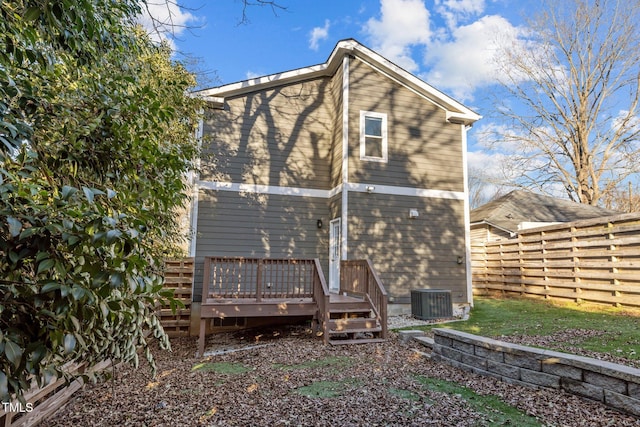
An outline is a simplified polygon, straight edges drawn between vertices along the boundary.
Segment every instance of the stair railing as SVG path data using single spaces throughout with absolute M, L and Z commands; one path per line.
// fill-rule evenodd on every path
M 319 259 L 315 258 L 315 270 L 313 290 L 313 296 L 318 306 L 317 321 L 317 332 L 322 332 L 323 342 L 328 345 L 329 340 L 329 333 L 330 305 L 330 298 L 329 289 L 326 282 Z
M 344 293 L 348 295 L 359 296 L 369 301 L 375 316 L 382 327 L 381 337 L 386 339 L 388 335 L 387 314 L 387 305 L 388 299 L 386 291 L 378 275 L 369 259 L 363 260 L 351 260 L 341 261 L 340 266 L 340 293 Z

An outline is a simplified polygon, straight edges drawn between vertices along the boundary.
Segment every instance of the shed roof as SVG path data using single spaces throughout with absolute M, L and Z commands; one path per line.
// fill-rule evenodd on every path
M 488 223 L 508 231 L 514 232 L 518 231 L 518 224 L 525 222 L 568 222 L 585 219 L 614 215 L 619 214 L 618 212 L 598 207 L 538 194 L 523 190 L 516 190 L 491 202 L 472 210 L 470 214 L 470 221 L 472 225 L 480 223 Z
M 346 39 L 338 42 L 336 46 L 325 63 L 251 79 L 198 91 L 194 93 L 219 105 L 224 102 L 224 98 L 234 96 L 319 77 L 333 75 L 342 64 L 344 55 L 350 55 L 363 61 L 427 99 L 446 111 L 446 117 L 449 122 L 470 125 L 482 117 L 452 98 L 445 94 L 353 39 Z

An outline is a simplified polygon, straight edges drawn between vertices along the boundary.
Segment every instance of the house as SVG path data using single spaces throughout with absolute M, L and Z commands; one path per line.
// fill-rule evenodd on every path
M 209 104 L 200 131 L 204 141 L 200 170 L 194 187 L 191 252 L 197 262 L 193 305 L 197 305 L 202 293 L 203 260 L 209 256 L 319 259 L 331 291 L 338 292 L 340 260 L 370 259 L 386 289 L 389 303 L 407 311 L 412 289 L 433 288 L 450 290 L 453 305 L 469 306 L 472 302 L 466 176 L 466 132 L 481 116 L 351 38 L 338 43 L 325 63 L 198 91 Z
M 472 210 L 470 214 L 470 221 L 471 239 L 473 244 L 506 239 L 516 236 L 519 230 L 558 223 L 615 215 L 620 213 L 614 211 L 595 206 L 588 205 L 534 193 L 524 190 L 514 190 L 506 195 L 484 205 Z

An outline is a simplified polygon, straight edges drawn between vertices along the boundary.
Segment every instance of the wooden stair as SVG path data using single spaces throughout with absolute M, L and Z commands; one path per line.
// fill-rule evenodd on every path
M 329 344 L 336 345 L 358 344 L 383 342 L 386 340 L 381 338 L 383 329 L 370 303 L 360 298 L 354 297 L 335 295 L 331 295 L 330 306 L 330 318 L 328 324 Z

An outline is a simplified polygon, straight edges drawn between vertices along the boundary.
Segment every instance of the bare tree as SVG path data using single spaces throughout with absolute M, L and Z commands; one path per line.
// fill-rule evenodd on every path
M 470 208 L 474 209 L 494 200 L 506 194 L 512 189 L 502 183 L 494 176 L 486 173 L 486 170 L 476 167 L 472 167 L 470 166 L 468 170 L 468 178 L 469 200 Z
M 540 15 L 529 22 L 529 32 L 518 42 L 504 46 L 498 57 L 504 77 L 502 83 L 509 95 L 498 102 L 497 110 L 506 123 L 494 128 L 494 144 L 509 151 L 509 162 L 505 169 L 511 172 L 510 183 L 551 193 L 565 192 L 574 201 L 595 205 L 622 183 L 636 178 L 640 167 L 640 121 L 638 114 L 640 75 L 640 0 L 567 0 L 560 2 L 548 0 Z
M 640 192 L 637 187 L 634 189 L 630 181 L 626 190 L 623 186 L 619 186 L 612 191 L 604 195 L 602 200 L 602 204 L 605 208 L 615 210 L 621 212 L 640 212 Z

